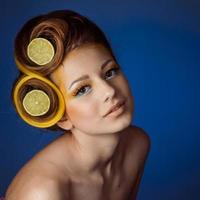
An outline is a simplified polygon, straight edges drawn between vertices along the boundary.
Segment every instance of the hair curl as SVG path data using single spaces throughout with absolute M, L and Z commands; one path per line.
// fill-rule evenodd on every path
M 40 75 L 50 79 L 50 75 L 62 62 L 65 55 L 69 53 L 69 52 L 86 44 L 100 44 L 107 48 L 115 60 L 116 60 L 110 45 L 105 35 L 102 31 L 97 25 L 87 18 L 73 11 L 69 10 L 59 10 L 38 16 L 28 21 L 22 28 L 17 35 L 15 41 L 14 52 L 16 57 L 22 65 L 26 66 L 30 71 L 39 73 Z M 29 59 L 27 52 L 27 46 L 33 39 L 40 37 L 44 38 L 50 41 L 54 47 L 55 51 L 55 54 L 51 62 L 45 65 L 38 65 Z M 23 99 L 24 95 L 31 89 L 39 88 L 46 92 L 50 98 L 51 102 L 50 110 L 44 116 L 40 117 L 33 118 L 41 122 L 46 118 L 50 117 L 54 113 L 58 106 L 58 101 L 52 89 L 42 82 L 36 79 L 32 79 L 24 86 L 23 86 L 19 94 L 19 99 Z M 62 129 L 56 125 L 54 125 L 46 129 L 57 131 Z M 14 86 L 16 84 L 17 80 L 21 79 L 23 75 L 21 72 L 13 85 Z

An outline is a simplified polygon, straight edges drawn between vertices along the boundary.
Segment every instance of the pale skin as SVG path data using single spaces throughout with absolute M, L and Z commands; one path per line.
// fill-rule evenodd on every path
M 133 99 L 127 80 L 108 50 L 101 45 L 97 44 L 88 44 L 72 51 L 65 57 L 62 64 L 56 71 L 51 74 L 51 79 L 60 89 L 65 99 L 66 109 L 66 114 L 59 123 L 57 124 L 67 132 L 48 145 L 29 161 L 18 173 L 8 188 L 6 195 L 6 200 L 110 200 L 132 200 L 136 199 L 138 188 L 143 172 L 145 162 L 147 158 L 150 147 L 150 141 L 148 136 L 141 128 L 131 125 L 134 110 Z M 114 112 L 109 115 L 105 116 L 109 109 L 118 101 L 123 101 L 124 105 Z M 71 83 L 84 75 L 88 75 L 87 79 L 76 82 L 71 87 Z

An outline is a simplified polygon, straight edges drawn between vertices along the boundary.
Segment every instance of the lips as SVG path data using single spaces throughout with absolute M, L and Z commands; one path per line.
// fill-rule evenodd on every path
M 103 116 L 105 117 L 114 111 L 115 111 L 121 107 L 124 103 L 126 101 L 120 101 L 118 102 L 109 109 L 108 112 Z

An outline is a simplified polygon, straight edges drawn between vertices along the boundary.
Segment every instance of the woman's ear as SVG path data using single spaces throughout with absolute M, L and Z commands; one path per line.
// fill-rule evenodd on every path
M 61 118 L 61 120 L 57 122 L 57 125 L 61 128 L 65 130 L 71 130 L 73 127 L 73 125 L 69 118 L 68 118 L 66 114 Z

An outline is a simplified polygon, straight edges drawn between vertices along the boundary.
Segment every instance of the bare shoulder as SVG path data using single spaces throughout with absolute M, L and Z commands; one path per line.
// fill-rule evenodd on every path
M 29 180 L 24 180 L 24 184 L 15 185 L 15 187 L 9 188 L 6 194 L 6 200 L 36 200 L 34 199 L 41 200 L 59 200 L 63 199 L 62 194 L 59 190 L 59 187 L 56 181 L 50 179 L 38 177 L 37 178 L 33 178 L 31 181 Z M 27 185 L 27 181 L 30 181 L 28 184 Z
M 126 145 L 130 147 L 128 155 L 128 161 L 126 164 L 126 170 L 127 170 L 130 177 L 135 177 L 133 182 L 132 189 L 129 195 L 129 199 L 136 199 L 137 194 L 139 186 L 143 173 L 145 165 L 145 162 L 147 159 L 151 144 L 150 138 L 146 132 L 142 128 L 135 126 L 133 126 L 131 125 L 128 130 L 127 132 L 127 136 L 129 145 Z
M 149 136 L 144 129 L 141 128 L 137 126 L 132 126 L 131 124 L 130 128 L 130 132 L 134 140 L 134 143 L 135 141 L 137 145 L 141 146 L 141 148 L 145 148 L 147 150 L 149 149 L 151 145 L 151 141 Z
M 52 167 L 46 166 L 41 163 L 41 165 L 39 165 L 40 163 L 29 163 L 26 165 L 20 170 L 11 183 L 6 193 L 6 200 L 36 200 L 34 199 L 41 200 L 55 200 L 68 199 L 67 196 L 68 192 L 63 193 L 62 184 L 59 178 L 55 175 L 54 170 L 52 170 Z M 65 189 L 67 190 L 67 181 L 65 185 Z
M 151 141 L 149 136 L 145 131 L 145 130 L 139 127 L 131 125 L 129 131 L 129 137 L 131 138 L 130 141 L 132 145 L 130 146 L 134 147 L 132 149 L 135 156 L 139 157 L 139 159 L 145 161 L 147 157 L 150 150 L 151 145 Z

